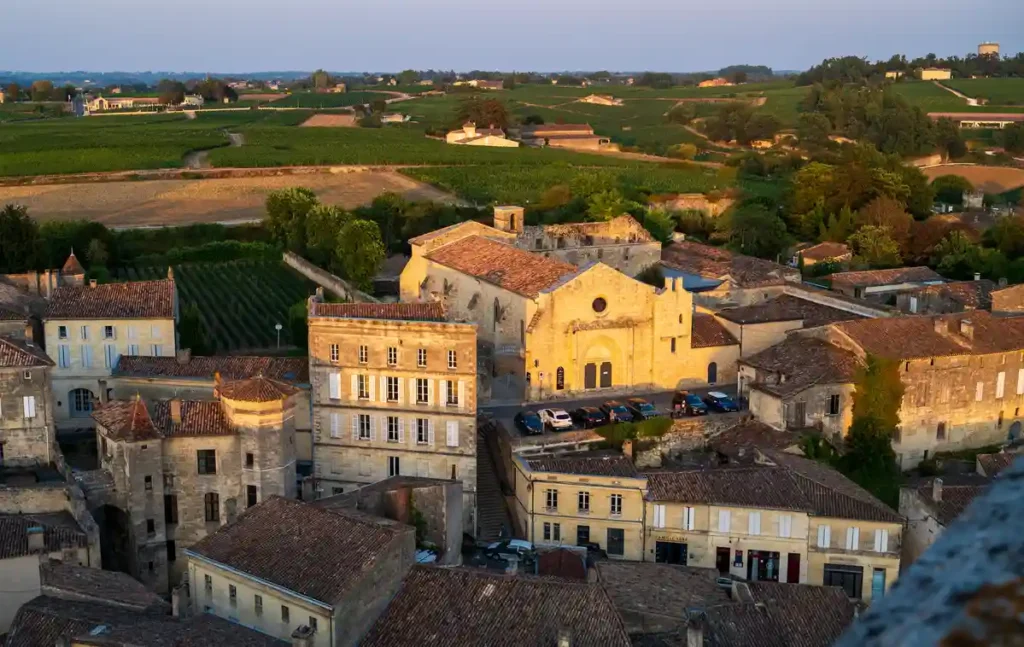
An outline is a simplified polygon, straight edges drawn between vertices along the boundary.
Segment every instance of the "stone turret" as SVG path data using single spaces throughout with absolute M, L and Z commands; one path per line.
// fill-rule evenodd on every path
M 524 208 L 517 206 L 496 206 L 494 209 L 494 215 L 493 226 L 498 229 L 507 232 L 519 234 L 523 232 L 524 222 Z
M 67 286 L 84 286 L 85 271 L 72 249 L 70 255 L 61 270 L 61 284 Z

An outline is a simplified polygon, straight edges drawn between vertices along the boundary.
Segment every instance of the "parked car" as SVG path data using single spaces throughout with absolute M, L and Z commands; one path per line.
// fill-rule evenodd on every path
M 713 391 L 708 393 L 704 400 L 705 404 L 711 409 L 718 412 L 736 412 L 740 410 L 735 402 L 727 394 Z
M 539 435 L 544 433 L 544 425 L 539 415 L 535 411 L 524 410 L 516 414 L 514 421 L 517 428 L 525 435 Z
M 589 561 L 608 558 L 607 553 L 604 549 L 603 550 L 597 542 L 578 542 L 576 546 L 587 548 Z
M 597 428 L 608 424 L 608 418 L 599 408 L 591 406 L 585 406 L 574 410 L 571 414 L 572 419 L 581 427 L 585 429 Z
M 483 552 L 484 556 L 491 559 L 506 559 L 513 557 L 520 560 L 527 556 L 531 556 L 535 551 L 533 544 L 529 541 L 517 539 L 504 540 L 506 541 L 494 542 L 486 547 Z
M 611 423 L 620 422 L 633 422 L 634 416 L 626 406 L 619 402 L 614 401 L 607 401 L 601 406 L 601 410 L 606 414 Z
M 707 414 L 708 410 L 707 406 L 698 395 L 684 391 L 678 391 L 673 398 L 673 411 L 681 414 L 694 416 Z
M 631 398 L 627 400 L 627 406 L 633 415 L 635 419 L 643 420 L 658 416 L 658 412 L 654 405 L 648 401 L 642 398 Z
M 571 430 L 573 427 L 573 422 L 569 413 L 562 409 L 544 409 L 539 412 L 542 423 L 549 428 L 556 431 Z

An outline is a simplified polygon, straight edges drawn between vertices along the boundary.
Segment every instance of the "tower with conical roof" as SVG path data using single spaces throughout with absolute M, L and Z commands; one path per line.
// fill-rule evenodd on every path
M 61 269 L 61 284 L 67 286 L 84 286 L 85 274 L 85 270 L 77 258 L 72 248 L 70 255 Z

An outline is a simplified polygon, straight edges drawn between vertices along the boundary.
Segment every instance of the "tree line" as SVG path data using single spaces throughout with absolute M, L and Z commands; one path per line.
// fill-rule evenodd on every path
M 850 56 L 828 58 L 797 76 L 795 81 L 798 86 L 805 86 L 817 83 L 860 83 L 885 80 L 885 72 L 901 72 L 909 76 L 917 69 L 935 67 L 950 69 L 955 77 L 968 78 L 975 76 L 1000 77 L 1024 77 L 1024 52 L 1011 56 L 984 55 L 970 54 L 964 57 L 953 56 L 942 58 L 932 54 L 908 60 L 904 55 L 895 55 L 888 59 L 870 62 L 865 58 Z

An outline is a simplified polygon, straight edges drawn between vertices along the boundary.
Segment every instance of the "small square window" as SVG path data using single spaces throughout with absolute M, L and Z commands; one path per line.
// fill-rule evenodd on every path
M 153 487 L 153 483 L 152 476 L 144 476 L 144 486 L 146 491 L 152 491 Z
M 63 340 L 64 339 L 68 339 L 68 330 L 67 326 L 58 326 L 58 338 Z
M 254 468 L 254 454 L 250 452 L 245 454 L 245 466 L 248 468 Z
M 115 330 L 114 326 L 107 325 L 103 327 L 103 338 L 108 340 L 115 339 Z

